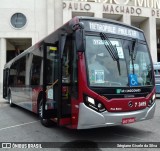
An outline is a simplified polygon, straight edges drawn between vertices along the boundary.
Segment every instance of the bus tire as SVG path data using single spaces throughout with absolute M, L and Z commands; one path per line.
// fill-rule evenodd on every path
M 42 125 L 45 125 L 43 126 L 47 127 L 51 126 L 51 120 L 49 119 L 44 119 L 43 116 L 43 101 L 41 100 L 39 104 L 38 112 L 40 121 Z
M 8 102 L 9 100 L 10 107 L 14 107 L 14 105 L 12 101 L 12 97 L 11 92 L 10 90 L 8 96 Z

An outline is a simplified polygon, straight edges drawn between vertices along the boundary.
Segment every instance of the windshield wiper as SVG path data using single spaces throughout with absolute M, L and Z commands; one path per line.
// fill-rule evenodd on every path
M 132 45 L 132 49 L 130 49 L 129 45 L 128 47 L 131 58 L 132 65 L 133 69 L 133 74 L 135 74 L 134 63 L 135 57 L 136 59 L 137 52 L 137 48 L 138 40 L 136 39 L 135 38 Z
M 117 65 L 119 73 L 119 75 L 121 75 L 120 68 L 119 58 L 117 48 L 113 46 L 109 39 L 106 35 L 105 33 L 100 33 L 100 36 L 103 41 L 104 39 L 104 44 L 109 53 L 114 61 L 117 61 Z
M 137 53 L 137 48 L 138 40 L 136 39 L 134 39 L 132 46 L 132 50 L 131 55 L 132 53 L 132 59 L 135 60 Z

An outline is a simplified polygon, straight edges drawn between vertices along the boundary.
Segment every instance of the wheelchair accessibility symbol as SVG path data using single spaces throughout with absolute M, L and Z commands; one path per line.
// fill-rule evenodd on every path
M 138 86 L 138 84 L 137 75 L 133 74 L 130 74 L 129 76 L 129 80 L 130 86 Z

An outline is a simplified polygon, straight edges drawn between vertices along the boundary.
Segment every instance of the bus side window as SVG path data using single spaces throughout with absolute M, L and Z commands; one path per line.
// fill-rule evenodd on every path
M 48 59 L 47 62 L 47 66 L 46 67 L 47 73 L 46 78 L 47 76 L 46 80 L 47 84 L 52 84 L 53 83 L 53 79 L 54 75 L 53 76 L 54 72 L 54 71 L 52 67 L 53 65 L 54 67 L 53 63 L 54 62 Z
M 31 82 L 30 80 L 31 85 L 39 85 L 40 83 L 41 66 L 42 58 L 38 56 L 33 55 L 33 58 L 31 70 L 31 80 L 30 78 Z
M 17 64 L 15 61 L 14 65 L 13 63 L 10 69 L 9 82 L 10 87 L 11 86 L 16 84 L 17 74 Z
M 38 67 L 33 65 L 32 70 L 31 84 L 32 85 L 38 85 L 39 83 L 39 77 L 38 73 L 40 73 Z
M 16 70 L 16 74 L 14 78 L 14 83 L 12 84 L 17 85 L 22 85 L 20 86 L 25 85 L 26 75 L 26 70 L 25 72 L 26 68 L 26 57 L 22 57 L 21 59 L 16 62 L 15 63 L 14 65 Z

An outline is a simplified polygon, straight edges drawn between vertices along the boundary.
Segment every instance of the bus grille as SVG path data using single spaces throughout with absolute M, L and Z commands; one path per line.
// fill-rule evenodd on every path
M 120 98 L 130 98 L 141 97 L 145 97 L 150 93 L 140 93 L 136 94 L 100 94 L 103 96 L 107 98 L 107 99 Z

